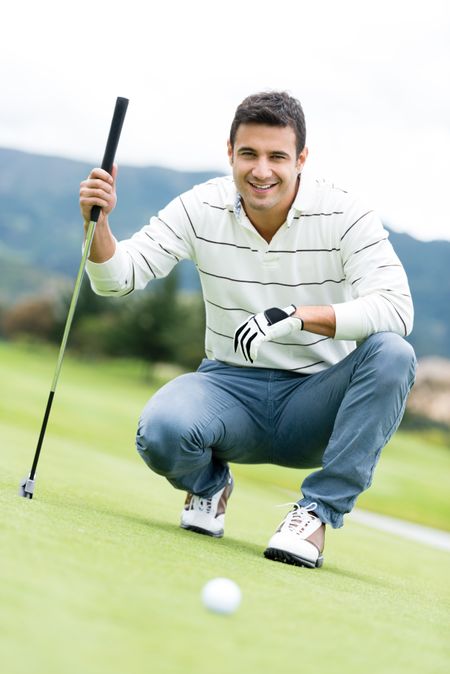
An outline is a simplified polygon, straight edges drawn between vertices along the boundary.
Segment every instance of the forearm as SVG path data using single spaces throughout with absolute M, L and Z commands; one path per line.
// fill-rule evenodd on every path
M 303 320 L 303 329 L 312 333 L 329 337 L 334 337 L 336 329 L 336 319 L 334 310 L 332 306 L 308 306 L 302 305 L 297 308 L 293 315 Z

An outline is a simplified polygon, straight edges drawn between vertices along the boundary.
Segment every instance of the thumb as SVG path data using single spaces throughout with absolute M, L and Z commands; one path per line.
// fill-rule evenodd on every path
M 301 322 L 295 318 L 289 317 L 272 325 L 267 329 L 267 333 L 270 339 L 276 339 L 280 337 L 284 337 L 288 335 L 297 329 L 301 330 Z

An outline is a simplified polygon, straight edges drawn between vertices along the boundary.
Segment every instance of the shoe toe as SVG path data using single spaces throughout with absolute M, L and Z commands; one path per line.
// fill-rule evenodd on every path
M 269 549 L 278 550 L 285 552 L 310 562 L 315 565 L 319 557 L 319 550 L 315 545 L 297 536 L 293 537 L 292 535 L 288 537 L 281 532 L 276 532 L 269 541 L 267 548 Z

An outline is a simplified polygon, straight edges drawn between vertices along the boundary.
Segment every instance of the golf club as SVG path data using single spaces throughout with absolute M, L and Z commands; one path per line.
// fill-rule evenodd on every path
M 47 404 L 44 415 L 32 466 L 28 477 L 23 479 L 20 484 L 19 495 L 32 500 L 35 487 L 35 476 L 48 421 L 50 414 L 69 334 L 80 291 L 82 281 L 96 226 L 101 210 L 100 206 L 95 205 L 91 210 L 90 222 L 87 230 L 85 244 L 68 312 L 56 366 Z M 129 100 L 119 96 L 116 101 L 115 107 L 101 168 L 111 174 L 114 160 L 127 108 Z

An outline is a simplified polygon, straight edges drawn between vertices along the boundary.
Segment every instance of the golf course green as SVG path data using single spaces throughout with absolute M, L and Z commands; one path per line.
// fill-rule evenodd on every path
M 85 361 L 69 353 L 64 363 L 38 469 L 33 501 L 18 497 L 19 481 L 29 473 L 56 360 L 56 351 L 48 347 L 0 342 L 2 393 L 0 401 L 0 666 L 4 674 L 260 674 L 289 671 L 340 674 L 443 674 L 449 671 L 449 553 L 370 528 L 351 520 L 340 530 L 328 530 L 322 570 L 312 570 L 288 566 L 263 559 L 264 546 L 289 507 L 275 507 L 296 499 L 303 472 L 268 466 L 233 466 L 236 484 L 227 515 L 225 538 L 216 541 L 178 528 L 183 495 L 147 469 L 133 447 L 137 415 L 152 392 L 176 372 L 173 368 L 130 361 Z M 443 529 L 449 526 L 448 480 L 450 452 L 436 436 L 398 432 L 383 452 L 372 488 L 360 497 L 358 507 Z M 199 598 L 205 582 L 219 575 L 237 581 L 243 593 L 241 609 L 228 617 L 207 612 Z

